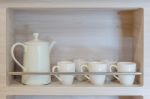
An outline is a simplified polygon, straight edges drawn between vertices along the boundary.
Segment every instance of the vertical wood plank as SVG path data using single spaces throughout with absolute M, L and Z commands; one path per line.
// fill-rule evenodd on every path
M 4 8 L 0 8 L 0 87 L 2 87 L 6 86 L 6 14 L 7 16 L 6 12 L 8 12 L 6 10 L 8 9 Z
M 144 52 L 143 49 L 144 45 L 143 40 L 144 42 L 144 36 L 143 38 L 144 32 L 143 27 L 144 25 L 143 20 L 144 22 L 143 11 L 144 13 L 143 9 L 139 9 L 135 11 L 134 12 L 134 28 L 133 32 L 134 42 L 134 47 L 133 45 L 134 51 L 134 60 L 137 64 L 137 71 L 143 72 L 143 68 L 144 64 L 143 65 L 144 55 L 143 57 Z M 138 82 L 141 82 L 139 83 L 143 84 L 143 77 L 137 76 Z
M 150 21 L 150 8 L 144 8 L 144 87 L 143 87 L 145 95 L 144 93 L 144 99 L 150 99 L 150 94 L 149 96 L 150 88 L 150 76 L 149 78 L 150 74 L 150 65 L 149 67 L 150 63 L 150 25 L 149 27 Z
M 8 97 L 4 94 L 0 93 L 0 99 L 13 99 Z
M 6 16 L 7 20 L 7 22 L 6 29 L 7 27 L 6 32 L 6 72 L 13 71 L 14 67 L 14 66 L 11 55 L 10 51 L 11 47 L 14 43 L 14 38 L 15 40 L 14 33 L 14 21 L 13 23 L 14 19 L 13 10 L 9 9 L 7 9 L 7 16 L 6 14 L 7 18 Z M 11 83 L 12 79 L 12 76 L 6 74 L 7 79 L 6 77 L 7 83 L 7 84 Z
M 150 63 L 150 26 L 149 28 L 150 20 L 150 8 L 148 7 L 144 7 L 144 48 L 143 46 L 144 54 L 144 79 L 143 77 L 144 81 L 143 87 L 144 85 L 143 89 L 144 89 L 143 99 L 150 99 L 150 94 L 149 96 L 150 88 L 150 76 L 149 78 L 150 74 L 150 65 L 149 67 Z

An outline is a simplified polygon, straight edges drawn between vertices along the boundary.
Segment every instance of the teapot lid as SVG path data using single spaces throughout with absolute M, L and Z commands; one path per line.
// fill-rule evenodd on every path
M 30 45 L 40 45 L 43 44 L 41 45 L 45 44 L 49 44 L 49 43 L 45 41 L 39 40 L 39 33 L 33 33 L 33 35 L 34 39 L 30 41 L 26 42 L 25 43 L 25 44 Z

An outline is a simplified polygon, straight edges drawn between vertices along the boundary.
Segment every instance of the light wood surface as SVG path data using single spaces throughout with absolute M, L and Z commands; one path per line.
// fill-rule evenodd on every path
M 143 97 L 141 96 L 124 96 L 122 97 L 118 98 L 120 99 L 143 99 Z
M 12 10 L 8 9 L 7 10 L 7 14 L 6 19 L 7 17 L 6 22 L 7 24 L 6 25 L 7 29 L 5 30 L 7 31 L 6 34 L 6 45 L 7 43 L 6 48 L 6 50 L 7 54 L 6 52 L 7 59 L 6 62 L 7 60 L 6 65 L 7 65 L 6 70 L 7 72 L 15 70 L 14 69 L 14 63 L 11 57 L 9 56 L 11 56 L 10 53 L 11 46 L 15 43 L 14 26 L 14 16 Z M 7 78 L 7 85 L 11 82 L 8 82 L 12 80 L 12 76 L 6 74 Z
M 92 1 L 90 0 L 86 1 L 80 0 L 73 1 L 75 0 L 69 0 L 65 2 L 62 1 L 62 3 L 60 0 L 56 0 L 56 2 L 54 1 L 50 3 L 44 2 L 32 2 L 34 3 L 29 2 L 19 3 L 15 2 L 1 3 L 1 7 L 22 8 L 120 8 L 124 9 L 128 8 L 129 9 L 133 9 L 141 7 L 149 7 L 149 3 L 146 3 L 150 1 L 146 0 L 144 1 L 146 2 L 140 1 L 122 1 L 122 2 L 114 0 L 104 1 L 104 0 L 102 1 L 96 0 Z
M 129 96 L 123 96 L 119 97 L 115 96 L 45 96 L 44 99 L 62 99 L 62 97 L 66 99 L 67 98 L 71 99 L 69 98 L 74 99 L 82 99 L 80 98 L 85 99 L 144 99 L 140 96 L 135 96 L 137 97 Z M 44 97 L 42 96 L 29 96 L 31 95 L 27 96 L 23 95 L 25 96 L 11 96 L 10 95 L 11 99 L 40 99 Z
M 135 84 L 131 86 L 125 86 L 121 84 L 118 82 L 114 82 L 106 84 L 105 84 L 102 86 L 97 86 L 93 85 L 90 81 L 85 81 L 81 82 L 76 80 L 74 80 L 73 85 L 69 86 L 65 86 L 61 84 L 58 80 L 56 80 L 54 81 L 50 84 L 46 85 L 43 85 L 39 86 L 40 87 L 44 86 L 42 87 L 46 88 L 44 87 L 59 87 L 64 88 L 62 87 L 66 88 L 64 87 L 68 88 L 66 87 L 72 87 L 72 89 L 76 87 L 82 88 L 89 87 L 93 88 L 91 87 L 95 88 L 95 87 L 99 88 L 110 87 L 115 87 L 113 88 L 117 87 L 119 89 L 118 87 L 124 88 L 122 87 L 128 88 L 126 87 L 130 88 L 135 87 L 133 88 L 138 87 L 142 87 L 139 85 Z M 32 88 L 33 86 L 33 88 L 38 87 L 38 86 L 34 85 L 26 85 L 26 86 L 18 81 L 12 81 L 11 85 L 9 86 L 14 87 L 28 87 Z
M 0 26 L 1 24 L 0 29 L 0 43 L 1 41 L 0 46 L 0 69 L 1 67 L 0 72 L 0 87 L 2 87 L 6 86 L 6 31 L 7 33 L 6 28 L 6 22 L 7 12 L 5 8 L 1 8 L 0 11 Z
M 149 62 L 150 57 L 149 50 L 149 36 L 150 38 L 149 31 L 150 33 L 149 25 L 148 25 L 150 22 L 149 18 L 150 16 L 149 10 L 150 11 L 148 3 L 127 3 L 129 2 L 124 3 L 108 2 L 106 3 L 79 3 L 81 4 L 77 3 L 68 4 L 70 3 L 65 4 L 65 2 L 62 6 L 62 4 L 58 4 L 58 5 L 53 3 L 51 4 L 45 4 L 41 3 L 37 4 L 36 3 L 32 4 L 22 4 L 24 5 L 18 4 L 3 4 L 2 7 L 24 7 L 45 7 L 49 8 L 54 7 L 73 7 L 78 8 L 82 7 L 87 8 L 97 7 L 102 8 L 109 7 L 113 8 L 113 7 L 117 8 L 122 7 L 136 8 L 139 7 L 144 8 L 144 59 L 143 57 L 144 65 L 144 82 L 143 87 L 137 88 L 110 88 L 103 88 L 95 90 L 93 90 L 94 95 L 135 95 L 140 95 L 144 96 L 144 99 L 149 99 L 149 88 L 150 90 L 149 84 L 150 80 L 149 77 L 150 71 L 149 73 L 149 68 L 150 60 Z M 72 94 L 77 95 L 86 95 L 88 94 L 87 90 L 89 90 L 90 89 L 86 88 L 84 90 L 81 88 L 77 89 L 77 90 L 69 88 L 68 88 L 66 92 L 64 92 L 65 88 L 63 89 L 59 89 L 60 90 L 58 93 L 58 89 L 55 89 L 54 88 L 50 89 L 46 87 L 43 88 L 43 87 L 28 88 L 24 87 L 26 88 L 11 87 L 9 86 L 5 87 L 6 83 L 6 72 L 5 74 L 6 68 L 6 59 L 5 61 L 6 53 L 5 44 L 6 44 L 5 36 L 6 30 L 6 25 L 1 25 L 5 27 L 2 28 L 1 26 L 0 32 L 1 30 L 0 34 L 2 38 L 2 43 L 1 44 L 2 46 L 0 50 L 2 53 L 0 59 L 1 57 L 0 63 L 2 68 L 0 70 L 1 77 L 0 84 L 3 88 L 3 93 L 5 93 L 12 94 L 12 95 L 17 93 L 18 95 L 21 94 L 28 92 L 28 96 L 29 95 L 31 91 L 31 94 L 35 94 L 37 95 L 41 94 L 46 95 L 54 95 L 52 94 L 59 95 L 61 92 L 63 96 L 64 95 Z M 2 24 L 6 24 L 5 20 L 6 16 L 6 9 L 4 8 L 3 10 L 1 7 L 0 14 L 0 22 L 1 20 Z M 6 99 L 5 94 L 2 98 Z M 142 22 L 138 20 L 137 24 Z M 137 99 L 141 97 L 133 97 L 136 99 Z M 92 95 L 92 92 L 91 94 L 89 93 L 89 95 Z M 128 99 L 130 98 L 125 97 Z M 5 45 L 3 46 L 2 44 L 3 44 Z M 142 69 L 143 68 L 139 69 L 142 70 Z M 90 88 L 93 89 L 95 88 Z M 46 92 L 45 94 L 43 93 Z M 38 91 L 39 90 L 41 91 Z M 53 90 L 53 93 L 52 91 Z M 45 92 L 42 92 L 43 91 Z
M 139 71 L 143 71 L 144 69 L 144 18 L 143 14 L 144 16 L 144 10 L 142 9 L 140 9 L 134 12 L 134 28 L 133 33 L 134 31 L 133 35 L 135 39 L 134 40 L 134 60 L 137 64 L 138 65 L 137 70 Z M 140 78 L 139 80 L 142 84 L 143 82 L 143 78 Z M 139 67 L 140 66 L 142 67 Z
M 62 97 L 66 99 L 81 99 L 79 98 L 86 99 L 120 99 L 116 96 L 44 96 L 44 98 L 45 99 L 62 99 Z M 11 99 L 42 99 L 43 97 L 43 96 L 34 96 L 36 95 L 32 96 L 31 95 L 27 96 L 16 96 Z

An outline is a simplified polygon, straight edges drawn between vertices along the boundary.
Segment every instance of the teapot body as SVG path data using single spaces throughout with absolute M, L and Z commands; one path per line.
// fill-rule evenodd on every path
M 25 50 L 24 49 L 24 53 L 23 64 L 25 69 L 22 71 L 27 72 L 50 72 L 50 66 L 49 51 L 49 46 L 45 44 L 45 45 L 36 46 L 24 45 L 27 46 Z M 38 85 L 47 84 L 51 82 L 51 77 L 48 75 L 23 75 L 22 78 L 22 83 L 30 85 Z

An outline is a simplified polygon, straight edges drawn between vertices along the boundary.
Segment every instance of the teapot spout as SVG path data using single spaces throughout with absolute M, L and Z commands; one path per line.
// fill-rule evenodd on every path
M 49 51 L 50 53 L 52 49 L 56 42 L 57 41 L 52 41 L 52 42 L 49 46 Z

